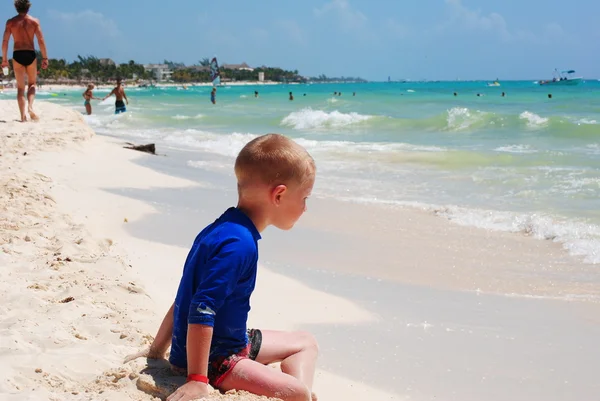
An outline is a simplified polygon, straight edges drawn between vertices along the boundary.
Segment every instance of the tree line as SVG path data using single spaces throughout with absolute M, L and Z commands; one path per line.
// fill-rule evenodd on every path
M 131 60 L 126 63 L 117 64 L 105 59 L 101 59 L 94 56 L 84 56 L 78 55 L 76 60 L 69 62 L 64 59 L 49 59 L 48 69 L 39 71 L 39 78 L 46 81 L 67 82 L 90 82 L 105 83 L 114 80 L 119 77 L 125 80 L 139 80 L 152 81 L 157 79 L 151 71 L 146 71 L 143 65 Z M 286 70 L 281 68 L 261 66 L 251 71 L 226 68 L 220 67 L 221 80 L 225 82 L 230 81 L 257 81 L 259 72 L 263 72 L 265 81 L 286 82 L 362 82 L 366 80 L 351 77 L 331 78 L 324 75 L 308 78 L 299 75 L 298 70 Z M 182 63 L 164 60 L 163 64 L 167 64 L 172 73 L 171 80 L 178 83 L 195 82 L 211 82 L 209 63 L 209 58 L 203 58 L 197 65 L 186 66 Z M 41 63 L 42 57 L 38 50 L 38 63 Z

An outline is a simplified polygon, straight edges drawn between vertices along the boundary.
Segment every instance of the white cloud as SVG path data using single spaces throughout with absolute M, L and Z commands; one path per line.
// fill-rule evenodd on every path
M 503 16 L 494 12 L 483 16 L 480 10 L 473 10 L 463 5 L 461 0 L 446 0 L 445 2 L 450 6 L 452 13 L 451 25 L 457 24 L 469 30 L 477 30 L 497 33 L 503 40 L 510 40 L 512 36 L 508 29 L 507 24 Z
M 495 12 L 485 14 L 478 10 L 471 9 L 464 5 L 461 0 L 445 0 L 445 3 L 450 7 L 451 15 L 450 19 L 443 25 L 439 29 L 439 33 L 445 33 L 450 30 L 455 30 L 459 28 L 469 31 L 487 32 L 496 35 L 504 42 L 518 42 L 530 44 L 541 45 L 556 43 L 560 43 L 575 42 L 575 37 L 568 34 L 558 23 L 549 23 L 540 30 L 533 32 L 525 29 L 511 28 L 503 16 Z
M 50 18 L 57 20 L 69 25 L 86 26 L 90 27 L 95 31 L 99 30 L 101 34 L 110 37 L 116 37 L 121 35 L 116 23 L 112 20 L 106 17 L 101 13 L 90 10 L 86 10 L 81 12 L 70 13 L 66 12 L 61 12 L 53 10 L 48 11 Z
M 276 29 L 282 32 L 295 44 L 303 46 L 307 44 L 306 36 L 304 32 L 297 22 L 292 20 L 280 20 L 275 22 Z
M 390 18 L 385 21 L 384 26 L 385 29 L 390 36 L 395 39 L 404 39 L 410 36 L 412 30 L 408 26 L 401 24 L 394 19 Z
M 338 19 L 340 25 L 343 30 L 347 31 L 359 29 L 365 26 L 369 19 L 361 12 L 352 8 L 352 7 L 347 0 L 333 0 L 314 10 L 314 15 L 319 18 L 330 16 L 333 16 Z

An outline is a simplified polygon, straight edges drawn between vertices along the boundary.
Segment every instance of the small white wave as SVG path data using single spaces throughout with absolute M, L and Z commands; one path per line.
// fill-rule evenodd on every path
M 587 144 L 585 148 L 587 152 L 591 153 L 592 154 L 599 154 L 600 156 L 600 144 Z
M 571 255 L 583 257 L 584 262 L 592 264 L 600 264 L 600 226 L 585 222 L 556 218 L 548 215 L 536 214 L 526 214 L 510 212 L 467 208 L 455 206 L 442 206 L 410 201 L 394 201 L 371 197 L 340 197 L 339 200 L 361 203 L 374 203 L 386 205 L 398 205 L 416 208 L 427 211 L 434 212 L 437 216 L 443 217 L 456 224 L 481 228 L 493 231 L 502 231 L 519 233 L 543 240 L 549 240 L 560 243 Z
M 329 103 L 337 103 L 338 101 L 338 99 L 336 98 L 331 97 L 333 98 L 328 98 L 327 101 Z
M 320 110 L 314 110 L 311 108 L 306 108 L 299 111 L 291 113 L 282 120 L 281 124 L 292 127 L 299 130 L 305 129 L 338 128 L 347 126 L 365 121 L 373 117 L 369 115 L 362 115 L 355 112 L 349 113 L 342 113 L 338 111 L 327 112 Z
M 584 118 L 583 118 L 575 122 L 579 125 L 593 125 L 598 124 L 597 120 L 590 119 Z
M 172 117 L 173 119 L 178 120 L 197 119 L 199 119 L 205 117 L 201 114 L 197 114 L 199 115 L 194 116 L 176 115 Z
M 533 237 L 537 239 L 548 240 L 562 243 L 563 247 L 572 255 L 583 257 L 585 262 L 595 264 L 600 263 L 600 227 L 595 225 L 577 221 L 556 218 L 552 216 L 540 214 L 519 214 L 510 212 L 470 209 L 452 206 L 436 209 L 436 214 L 445 217 L 449 220 L 460 225 L 477 227 L 497 231 L 519 232 Z
M 321 141 L 302 138 L 297 138 L 296 142 L 303 146 L 312 153 L 327 153 L 331 152 L 340 153 L 381 153 L 408 152 L 412 151 L 417 152 L 443 152 L 448 150 L 445 148 L 434 146 L 416 145 L 405 143 L 369 142 L 333 141 Z
M 188 166 L 194 168 L 211 171 L 218 171 L 220 172 L 225 171 L 229 171 L 233 172 L 232 166 L 230 162 L 224 163 L 217 161 L 195 161 L 189 160 L 187 163 Z
M 478 111 L 473 112 L 467 108 L 455 107 L 448 110 L 447 113 L 447 128 L 454 131 L 458 131 L 467 129 L 473 125 L 481 121 L 485 113 Z
M 544 126 L 548 123 L 549 119 L 547 118 L 542 117 L 534 113 L 527 111 L 525 111 L 519 115 L 520 120 L 525 120 L 528 127 L 531 128 L 535 129 L 536 128 L 540 128 Z
M 227 135 L 221 135 L 192 129 L 181 132 L 177 132 L 166 136 L 164 140 L 175 147 L 180 146 L 184 148 L 192 148 L 207 152 L 230 157 L 236 157 L 245 144 L 256 137 L 256 135 L 245 133 L 234 133 Z
M 415 91 L 411 89 L 409 89 L 405 92 L 411 93 L 415 93 Z
M 528 145 L 508 145 L 506 146 L 502 146 L 495 149 L 494 150 L 498 152 L 514 153 L 521 154 L 526 154 L 537 153 L 538 151 L 534 149 L 533 149 Z

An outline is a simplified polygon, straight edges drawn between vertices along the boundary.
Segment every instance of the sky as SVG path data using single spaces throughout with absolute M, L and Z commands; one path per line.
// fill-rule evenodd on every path
M 370 80 L 403 79 L 421 80 L 488 79 L 541 79 L 551 77 L 553 69 L 576 69 L 579 76 L 600 78 L 600 2 L 591 0 L 573 0 L 566 2 L 539 0 L 427 0 L 411 1 L 389 0 L 262 0 L 258 1 L 238 0 L 221 1 L 195 0 L 158 1 L 154 0 L 31 0 L 33 5 L 30 13 L 41 20 L 50 58 L 73 60 L 79 55 L 111 58 L 117 62 L 135 61 L 141 63 L 161 62 L 165 59 L 192 65 L 205 57 L 217 56 L 221 64 L 246 62 L 252 66 L 266 65 L 299 71 L 302 75 L 359 76 Z M 3 0 L 0 6 L 0 18 L 7 19 L 16 14 L 11 0 Z

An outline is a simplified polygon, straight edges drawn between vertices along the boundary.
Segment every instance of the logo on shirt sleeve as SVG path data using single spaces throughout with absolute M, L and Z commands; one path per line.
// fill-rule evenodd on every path
M 216 313 L 209 307 L 206 304 L 202 303 L 197 307 L 197 311 L 199 314 L 210 315 L 216 315 Z

